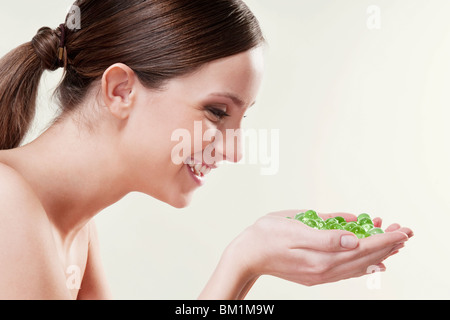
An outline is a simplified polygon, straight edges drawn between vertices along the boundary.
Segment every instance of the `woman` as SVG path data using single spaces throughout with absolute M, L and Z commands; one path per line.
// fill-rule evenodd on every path
M 80 0 L 75 3 L 79 17 L 68 16 L 66 22 L 55 29 L 41 28 L 32 40 L 7 54 L 0 62 L 0 200 L 0 299 L 106 299 L 111 297 L 102 270 L 95 226 L 91 218 L 132 191 L 142 192 L 178 208 L 187 206 L 195 189 L 202 185 L 204 177 L 221 161 L 240 161 L 240 145 L 228 149 L 214 139 L 228 130 L 239 130 L 244 113 L 255 101 L 263 73 L 262 48 L 264 40 L 257 21 L 241 0 Z M 317 231 L 288 218 L 299 210 L 289 210 L 269 214 L 261 218 L 230 243 L 200 297 L 204 299 L 242 299 L 260 275 L 268 274 L 306 285 L 312 285 L 364 275 L 369 265 L 384 268 L 382 261 L 399 250 L 412 234 L 410 229 L 392 224 L 384 234 L 360 240 L 345 230 Z M 64 77 L 56 92 L 62 110 L 49 128 L 30 144 L 19 146 L 34 116 L 38 85 L 43 72 L 64 68 Z M 192 150 L 181 163 L 173 161 L 173 152 L 178 142 L 172 139 L 173 131 L 183 129 L 193 133 L 196 124 L 201 123 L 202 132 L 215 132 L 210 141 L 192 141 Z M 80 286 L 68 281 L 67 270 L 76 270 L 80 277 Z M 205 161 L 203 156 L 207 150 L 215 161 Z M 355 215 L 339 214 L 350 220 L 355 220 Z

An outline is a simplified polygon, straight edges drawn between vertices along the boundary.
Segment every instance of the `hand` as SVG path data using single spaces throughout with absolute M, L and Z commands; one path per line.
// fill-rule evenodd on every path
M 359 240 L 353 233 L 342 230 L 319 230 L 313 229 L 296 220 L 285 218 L 288 216 L 292 217 L 301 210 L 288 210 L 269 214 L 261 218 L 243 232 L 230 246 L 231 250 L 250 280 L 263 274 L 276 276 L 290 281 L 309 286 L 365 275 L 369 266 L 376 266 L 382 271 L 386 270 L 383 262 L 386 258 L 398 251 L 413 234 L 409 228 L 403 228 L 397 224 L 392 225 L 386 229 L 386 233 L 373 236 Z M 335 216 L 342 216 L 348 221 L 356 220 L 356 216 L 344 213 L 336 213 L 334 214 L 320 214 L 325 219 Z M 373 220 L 376 227 L 381 227 L 381 219 L 377 218 Z
M 337 281 L 367 274 L 369 266 L 377 266 L 377 270 L 384 271 L 385 267 L 382 262 L 391 255 L 396 253 L 413 234 L 411 229 L 402 227 L 397 224 L 390 225 L 384 234 L 379 234 L 359 240 L 353 233 L 342 230 L 317 230 L 309 227 L 299 221 L 285 217 L 294 217 L 300 210 L 288 210 L 271 213 L 259 219 L 251 226 L 242 232 L 226 249 L 216 269 L 198 299 L 243 299 L 260 275 L 271 275 L 308 286 Z M 343 213 L 319 214 L 324 219 L 335 216 L 342 216 L 348 221 L 354 221 L 358 219 L 355 215 Z M 373 218 L 374 226 L 381 227 L 381 218 Z

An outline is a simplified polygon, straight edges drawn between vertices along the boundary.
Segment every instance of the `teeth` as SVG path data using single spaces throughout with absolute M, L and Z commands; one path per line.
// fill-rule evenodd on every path
M 204 168 L 203 166 L 201 172 L 203 176 L 207 175 L 211 170 L 211 168 L 207 167 L 204 166 Z
M 209 173 L 211 170 L 211 168 L 207 166 L 200 164 L 196 163 L 198 164 L 193 163 L 193 161 L 189 160 L 187 161 L 186 161 L 192 172 L 196 175 L 200 177 L 202 177 Z

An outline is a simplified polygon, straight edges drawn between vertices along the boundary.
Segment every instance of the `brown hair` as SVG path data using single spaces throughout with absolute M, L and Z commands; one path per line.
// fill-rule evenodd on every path
M 246 51 L 259 45 L 264 41 L 258 22 L 246 5 L 240 0 L 77 0 L 74 5 L 79 9 L 81 26 L 80 30 L 67 28 L 70 22 L 53 30 L 47 27 L 41 28 L 31 42 L 26 43 L 13 50 L 0 60 L 0 149 L 10 149 L 19 146 L 34 117 L 38 86 L 42 75 L 45 70 L 53 71 L 64 65 L 64 76 L 55 93 L 63 113 L 74 109 L 82 103 L 91 84 L 96 80 L 101 78 L 105 70 L 114 63 L 120 62 L 126 64 L 136 73 L 142 84 L 149 88 L 159 88 L 168 80 L 193 72 L 206 63 Z M 65 28 L 65 49 L 62 63 L 58 58 L 61 41 L 61 28 Z

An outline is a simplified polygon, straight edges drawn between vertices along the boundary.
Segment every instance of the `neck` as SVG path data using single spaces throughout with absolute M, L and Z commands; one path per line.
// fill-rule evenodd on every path
M 124 168 L 115 147 L 114 131 L 96 128 L 94 133 L 80 127 L 73 118 L 68 117 L 60 122 L 56 123 L 30 144 L 9 151 L 9 164 L 22 174 L 40 199 L 52 224 L 56 227 L 62 238 L 68 239 L 75 236 L 78 231 L 93 217 L 103 209 L 115 203 L 131 191 L 127 180 Z

